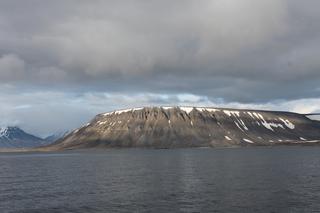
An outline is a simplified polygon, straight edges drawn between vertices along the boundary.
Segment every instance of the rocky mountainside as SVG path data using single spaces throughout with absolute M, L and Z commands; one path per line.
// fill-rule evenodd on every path
M 17 127 L 2 127 L 4 128 L 0 128 L 0 148 L 25 148 L 41 146 L 47 144 L 46 141 L 40 138 L 27 133 Z
M 307 143 L 312 144 L 320 142 L 320 122 L 311 120 L 304 115 L 290 112 L 263 111 L 259 110 L 239 110 L 233 109 L 211 108 L 179 107 L 147 107 L 115 111 L 97 115 L 91 122 L 80 128 L 73 131 L 45 149 L 54 150 L 99 147 L 147 147 L 164 148 L 187 147 L 210 147 L 233 146 L 262 145 Z

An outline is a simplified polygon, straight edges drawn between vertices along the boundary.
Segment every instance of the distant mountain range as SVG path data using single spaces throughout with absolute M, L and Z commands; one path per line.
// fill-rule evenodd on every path
M 3 127 L 1 128 L 0 129 L 0 148 L 30 148 L 47 145 L 57 140 L 62 137 L 67 133 L 65 132 L 52 135 L 44 139 L 41 138 L 28 133 L 27 133 L 18 127 Z
M 59 132 L 46 137 L 45 139 L 44 137 L 44 140 L 50 143 L 51 143 L 58 140 L 59 139 L 63 137 L 69 133 L 69 131 L 65 131 L 63 132 Z
M 315 144 L 320 143 L 320 122 L 310 119 L 304 115 L 295 113 L 287 112 L 252 110 L 246 110 L 215 108 L 183 107 L 146 107 L 142 108 L 129 109 L 110 112 L 97 115 L 94 119 L 84 126 L 77 129 L 71 132 L 44 149 L 47 150 L 59 150 L 83 148 L 102 148 L 125 147 L 144 147 L 165 148 L 188 147 L 217 147 L 261 145 L 296 144 Z
M 43 140 L 43 139 L 27 133 L 17 127 L 3 127 L 1 128 L 0 129 L 0 148 L 26 148 L 40 146 L 48 144 L 47 141 Z

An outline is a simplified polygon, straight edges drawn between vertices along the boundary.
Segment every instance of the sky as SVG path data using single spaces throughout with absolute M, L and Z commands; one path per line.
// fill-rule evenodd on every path
M 94 115 L 112 110 L 133 107 L 179 105 L 225 107 L 293 111 L 300 113 L 320 112 L 320 2 L 316 0 L 188 0 L 54 0 L 0 0 L 0 126 L 15 125 L 39 136 L 45 136 L 54 133 L 74 129 L 92 119 Z

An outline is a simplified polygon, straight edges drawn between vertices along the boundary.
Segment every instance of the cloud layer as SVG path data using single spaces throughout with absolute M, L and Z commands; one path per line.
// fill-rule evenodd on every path
M 317 57 L 320 53 L 320 42 L 319 1 L 313 0 L 306 2 L 295 0 L 204 0 L 200 1 L 192 0 L 129 0 L 125 1 L 109 0 L 58 0 L 54 1 L 42 0 L 21 1 L 17 0 L 0 0 L 0 85 L 16 87 L 10 96 L 2 93 L 1 99 L 12 107 L 27 106 L 32 109 L 40 91 L 54 103 L 61 104 L 55 94 L 61 94 L 65 103 L 82 100 L 84 105 L 91 105 L 91 101 L 85 98 L 89 94 L 113 94 L 114 96 L 95 97 L 104 105 L 100 110 L 132 105 L 126 97 L 150 98 L 145 104 L 154 104 L 179 103 L 174 99 L 184 94 L 205 99 L 206 103 L 227 105 L 233 103 L 256 106 L 265 106 L 276 103 L 304 103 L 299 101 L 309 99 L 314 105 L 320 97 L 320 61 Z M 93 114 L 97 109 L 90 111 L 82 107 L 74 116 Z M 64 112 L 72 114 L 72 106 L 64 108 Z M 16 104 L 15 100 L 26 94 L 30 94 Z M 4 116 L 2 120 L 16 120 L 11 116 Z M 71 119 L 78 123 L 89 116 L 82 116 L 82 119 Z M 42 116 L 46 117 L 44 104 L 43 110 Z M 115 93 L 119 98 L 114 103 Z M 285 108 L 295 110 L 293 106 Z

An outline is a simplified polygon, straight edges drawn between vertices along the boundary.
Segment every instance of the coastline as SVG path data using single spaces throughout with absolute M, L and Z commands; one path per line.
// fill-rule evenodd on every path
M 268 143 L 262 144 L 248 144 L 242 145 L 220 146 L 202 146 L 196 147 L 198 146 L 182 147 L 106 147 L 84 148 L 79 148 L 57 149 L 52 149 L 47 147 L 25 148 L 0 148 L 0 154 L 3 153 L 24 153 L 37 152 L 41 153 L 52 152 L 63 152 L 67 151 L 88 150 L 110 150 L 131 149 L 153 149 L 157 150 L 168 149 L 202 149 L 207 148 L 205 149 L 234 148 L 256 147 L 264 147 L 285 146 L 316 146 L 320 145 L 320 140 L 311 140 L 313 141 L 308 141 L 300 142 L 302 141 L 292 142 L 279 142 L 272 144 Z

